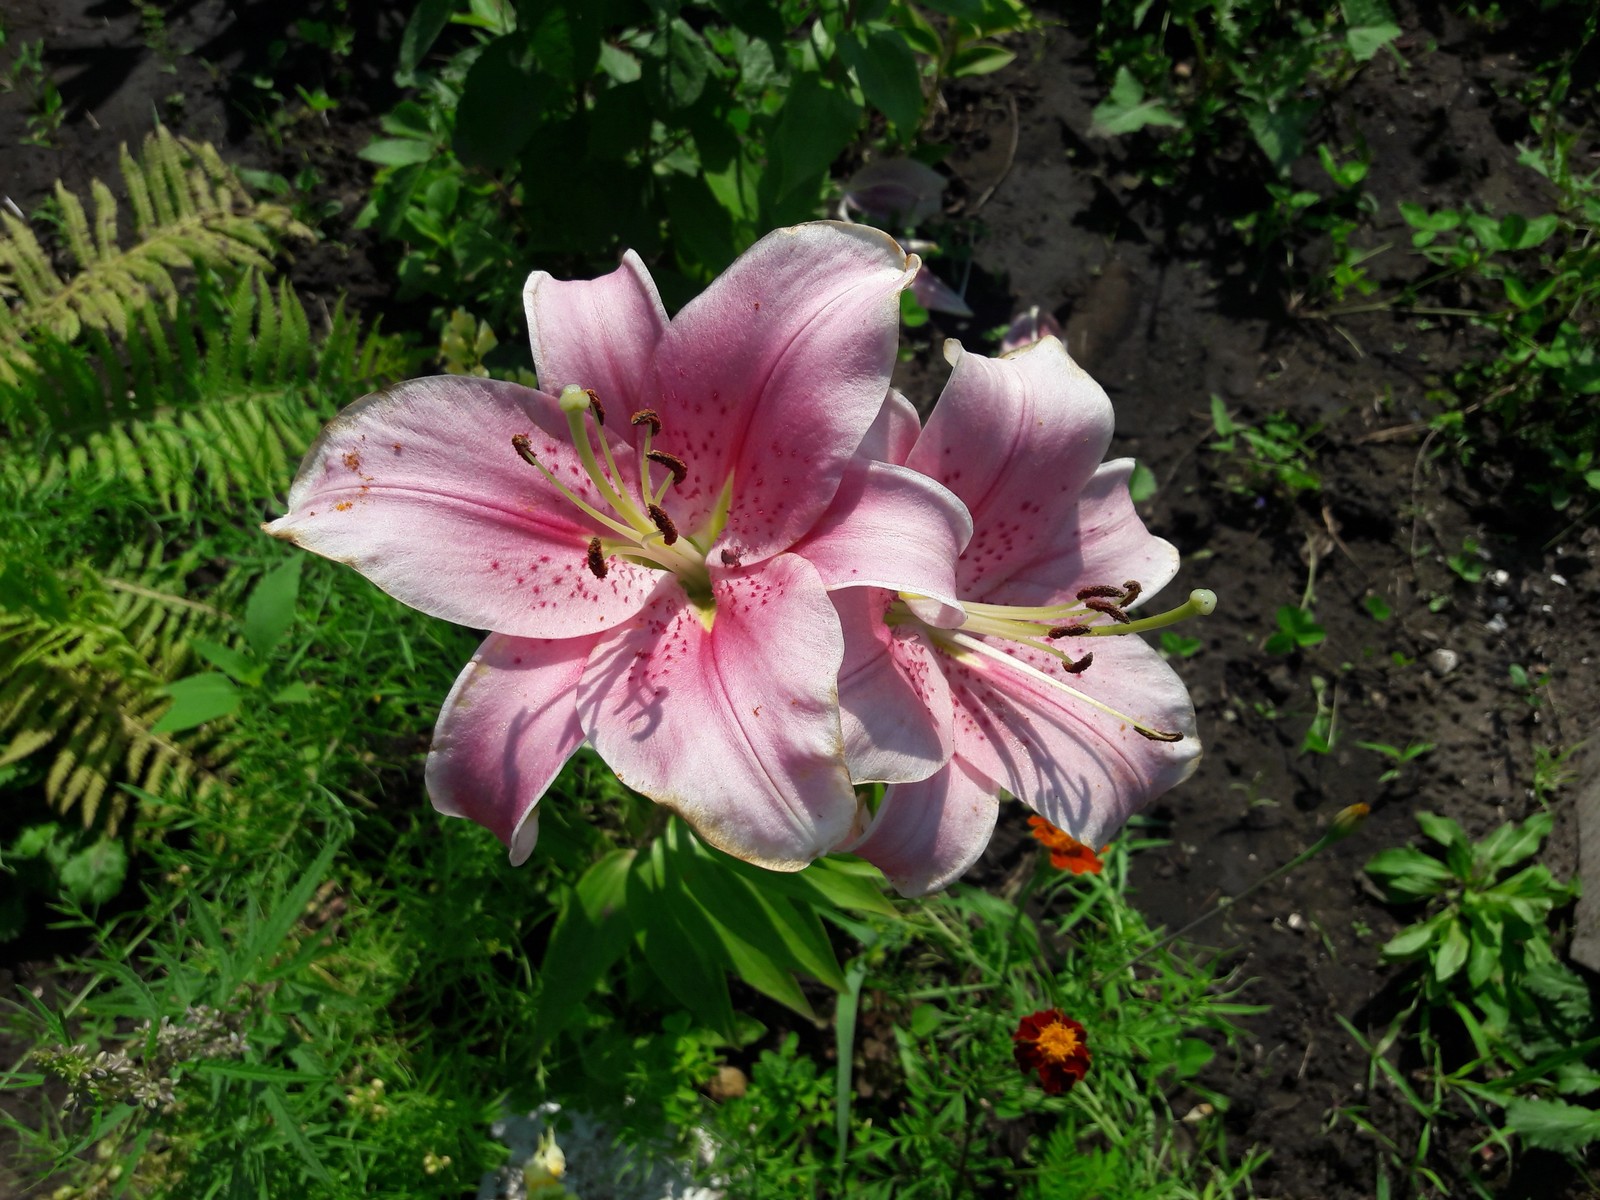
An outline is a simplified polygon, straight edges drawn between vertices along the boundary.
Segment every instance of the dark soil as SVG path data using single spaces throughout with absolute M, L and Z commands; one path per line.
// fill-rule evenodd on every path
M 1147 143 L 1089 139 L 1090 109 L 1102 97 L 1085 39 L 1071 20 L 1005 73 L 950 89 L 939 135 L 951 143 L 952 215 L 974 229 L 971 322 L 936 323 L 906 381 L 930 398 L 942 377 L 941 336 L 987 350 L 982 336 L 1023 305 L 1040 304 L 1062 319 L 1072 351 L 1108 389 L 1119 413 L 1116 452 L 1140 458 L 1160 483 L 1146 518 L 1187 556 L 1173 595 L 1208 586 L 1223 600 L 1216 615 L 1191 630 L 1204 649 L 1180 665 L 1194 692 L 1210 752 L 1197 775 L 1147 814 L 1166 845 L 1135 860 L 1139 901 L 1155 922 L 1177 927 L 1314 843 L 1337 811 L 1361 802 L 1374 810 L 1360 831 L 1195 932 L 1195 941 L 1220 948 L 1261 1015 L 1250 1019 L 1244 1056 L 1217 1065 L 1209 1084 L 1226 1097 L 1230 1144 L 1273 1151 L 1256 1189 L 1265 1196 L 1351 1200 L 1373 1196 L 1378 1148 L 1339 1111 L 1363 1107 L 1408 1150 L 1420 1125 L 1392 1090 L 1366 1091 L 1367 1060 L 1337 1019 L 1380 1033 L 1396 1010 L 1400 973 L 1379 963 L 1378 947 L 1403 923 L 1364 883 L 1361 866 L 1376 850 L 1412 841 L 1418 809 L 1452 815 L 1474 836 L 1530 813 L 1534 746 L 1569 747 L 1592 735 L 1600 690 L 1592 665 L 1600 644 L 1600 532 L 1523 501 L 1509 471 L 1468 471 L 1427 433 L 1425 388 L 1474 351 L 1467 333 L 1378 311 L 1335 325 L 1295 315 L 1284 283 L 1241 243 L 1230 219 L 1265 204 L 1264 184 L 1242 155 L 1229 171 L 1165 191 L 1140 182 L 1133 158 Z M 31 100 L 23 90 L 0 95 L 0 192 L 31 214 L 59 179 L 79 189 L 93 176 L 115 181 L 118 143 L 138 143 L 157 115 L 183 135 L 215 141 L 230 161 L 294 178 L 309 166 L 307 198 L 343 206 L 293 266 L 296 281 L 329 298 L 344 289 L 369 313 L 385 308 L 384 252 L 349 229 L 365 180 L 355 153 L 394 94 L 387 74 L 401 17 L 356 4 L 356 51 L 338 66 L 293 33 L 294 20 L 321 15 L 317 0 L 167 4 L 163 51 L 131 5 L 113 0 L 6 0 L 0 72 L 16 44 L 41 37 L 69 114 L 46 148 L 23 146 Z M 1379 239 L 1407 245 L 1396 203 L 1481 206 L 1533 215 L 1550 207 L 1541 178 L 1515 161 L 1526 124 L 1506 89 L 1548 50 L 1528 37 L 1488 39 L 1427 5 L 1404 16 L 1403 64 L 1380 53 L 1331 105 L 1325 140 L 1370 147 Z M 1210 447 L 1213 394 L 1244 422 L 1284 409 L 1315 436 L 1321 490 L 1296 497 L 1229 487 L 1230 463 Z M 1506 1197 L 1570 1198 L 1589 1193 L 1559 1159 L 1528 1153 L 1509 1168 L 1484 1165 Z M 1278 605 L 1299 603 L 1314 569 L 1315 610 L 1327 641 L 1294 657 L 1263 653 Z M 1328 755 L 1299 752 L 1314 709 L 1313 677 L 1337 696 L 1338 742 Z M 1009 810 L 979 877 L 998 881 L 1022 853 L 1022 811 Z M 1357 742 L 1436 745 L 1393 784 L 1378 783 L 1386 763 Z M 282 115 L 294 83 L 326 87 L 340 102 L 327 119 Z M 1563 879 L 1576 871 L 1575 817 L 1563 805 L 1545 861 Z M 1448 1172 L 1485 1132 L 1464 1123 L 1447 1126 L 1429 1161 Z M 1487 578 L 1469 586 L 1444 563 L 1470 536 L 1488 553 Z M 1376 276 L 1409 277 L 1418 264 L 1398 247 L 1373 261 Z M 1533 698 L 1509 682 L 1512 663 L 1552 675 Z M 1379 623 L 1361 601 L 1381 595 L 1394 615 Z

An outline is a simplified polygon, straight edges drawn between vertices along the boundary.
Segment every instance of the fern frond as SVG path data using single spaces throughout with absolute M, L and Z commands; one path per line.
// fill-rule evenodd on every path
M 68 592 L 68 611 L 51 617 L 26 607 L 0 608 L 0 767 L 49 753 L 42 780 L 46 798 L 63 813 L 77 809 L 85 825 L 99 821 L 113 830 L 124 814 L 126 798 L 114 785 L 124 781 L 154 794 L 184 786 L 205 793 L 221 786 L 221 748 L 214 735 L 162 736 L 150 730 L 170 703 L 159 691 L 164 681 L 179 675 L 188 661 L 190 639 L 219 626 L 221 613 L 153 586 L 79 569 Z M 127 556 L 121 565 L 140 578 L 178 576 L 192 564 L 163 562 L 160 545 L 141 555 Z
M 155 304 L 172 316 L 178 311 L 176 270 L 263 268 L 281 238 L 312 236 L 282 205 L 253 202 L 238 179 L 209 144 L 182 141 L 160 126 L 146 138 L 141 161 L 122 148 L 120 163 L 134 217 L 135 244 L 123 249 L 118 234 L 117 203 L 109 188 L 97 180 L 92 183 L 93 223 L 79 198 L 57 183 L 65 257 L 71 258 L 74 270 L 63 279 L 29 226 L 11 214 L 0 214 L 0 295 L 16 297 L 15 306 L 0 305 L 0 385 L 17 385 L 21 371 L 33 362 L 28 343 L 42 333 L 72 343 L 88 328 L 126 336 L 143 308 Z
M 43 338 L 36 348 L 36 365 L 20 376 L 32 399 L 27 408 L 0 415 L 13 423 L 13 442 L 0 450 L 0 483 L 18 492 L 69 477 L 77 486 L 106 483 L 164 511 L 189 512 L 200 497 L 265 499 L 280 492 L 325 419 L 353 397 L 409 374 L 414 359 L 399 340 L 364 333 L 338 308 L 320 344 L 313 338 L 310 318 L 292 289 L 251 274 L 225 298 L 203 289 L 170 320 L 151 307 L 141 311 L 120 348 L 102 331 L 91 331 L 77 347 Z

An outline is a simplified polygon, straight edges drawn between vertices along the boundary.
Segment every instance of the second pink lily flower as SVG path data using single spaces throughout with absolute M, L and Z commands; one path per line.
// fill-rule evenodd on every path
M 944 484 L 966 502 L 975 533 L 956 564 L 958 607 L 874 588 L 836 594 L 848 644 L 840 691 L 851 765 L 858 779 L 900 779 L 886 794 L 864 836 L 840 846 L 877 864 L 903 894 L 937 890 L 965 872 L 985 848 L 995 825 L 1000 791 L 1007 791 L 1085 845 L 1101 846 L 1134 810 L 1188 776 L 1199 757 L 1193 707 L 1182 680 L 1138 632 L 1210 610 L 1215 598 L 1203 591 L 1167 615 L 1139 620 L 1128 611 L 1171 581 L 1179 562 L 1175 548 L 1146 531 L 1128 495 L 1131 459 L 1101 463 L 1114 428 L 1110 401 L 1053 336 L 997 360 L 964 352 L 954 340 L 945 345 L 954 371 L 924 429 L 902 401 L 880 452 Z
M 406 604 L 461 624 L 493 630 L 444 702 L 426 772 L 434 805 L 488 826 L 522 862 L 535 845 L 538 801 L 570 754 L 587 739 L 628 786 L 679 812 L 711 844 L 767 868 L 797 869 L 859 831 L 860 817 L 842 742 L 837 683 L 846 643 L 829 590 L 877 587 L 954 601 L 954 562 L 972 527 L 960 502 L 938 484 L 898 464 L 861 458 L 857 451 L 883 406 L 897 345 L 900 295 L 918 269 L 886 235 L 852 225 L 814 224 L 769 234 L 671 321 L 637 256 L 600 280 L 566 282 L 535 272 L 525 292 L 540 391 L 473 377 L 414 380 L 360 401 L 338 417 L 310 450 L 272 534 L 353 566 Z

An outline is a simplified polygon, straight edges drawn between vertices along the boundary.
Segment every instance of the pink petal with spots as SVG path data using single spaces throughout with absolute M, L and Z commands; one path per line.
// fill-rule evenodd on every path
M 455 682 L 438 718 L 425 770 L 426 785 L 434 807 L 446 815 L 470 818 L 491 831 L 509 848 L 511 862 L 518 866 L 530 856 L 538 837 L 537 803 L 582 739 L 574 692 L 596 637 L 542 640 L 490 634 Z
M 982 854 L 992 835 L 999 811 L 994 786 L 957 759 L 925 782 L 897 785 L 888 789 L 863 838 L 844 849 L 877 865 L 903 896 L 921 896 L 945 887 L 965 873 Z
M 1200 755 L 1192 703 L 1180 678 L 1152 647 L 1135 635 L 1062 639 L 1057 644 L 1075 657 L 1092 650 L 1094 663 L 1080 675 L 1063 676 L 1057 659 L 1015 644 L 1001 645 L 1012 657 L 1153 728 L 1183 734 L 1181 742 L 1152 742 L 1135 731 L 1130 721 L 1106 714 L 1056 687 L 986 657 L 943 658 L 955 705 L 955 754 L 977 772 L 991 778 L 1077 840 L 1093 847 L 1106 843 L 1132 812 L 1189 777 Z
M 839 697 L 846 756 L 853 782 L 911 782 L 927 778 L 945 765 L 952 752 L 952 705 L 949 689 L 930 646 L 909 626 L 889 627 L 883 617 L 894 598 L 893 593 L 873 588 L 847 588 L 832 594 L 844 632 L 844 662 L 839 674 Z
M 782 555 L 753 568 L 725 572 L 713 567 L 714 621 L 709 629 L 681 589 L 672 584 L 628 624 L 601 637 L 578 689 L 578 712 L 588 739 L 625 784 L 680 813 L 705 841 L 737 857 L 774 870 L 798 870 L 850 833 L 857 805 L 844 762 L 836 688 L 844 648 L 839 619 L 815 569 L 796 555 Z
M 606 579 L 596 579 L 585 565 L 588 540 L 601 530 L 518 456 L 511 443 L 513 434 L 529 434 L 534 451 L 553 473 L 592 504 L 600 503 L 567 438 L 566 422 L 550 396 L 512 384 L 470 377 L 438 377 L 410 381 L 355 402 L 331 422 L 310 449 L 290 490 L 288 513 L 264 527 L 268 533 L 355 568 L 388 593 L 425 613 L 464 625 L 527 637 L 573 637 L 616 626 L 640 609 L 663 578 L 659 572 L 611 558 Z
M 914 593 L 941 602 L 950 617 L 940 624 L 958 623 L 962 613 L 955 595 L 955 563 L 973 530 L 965 508 L 953 494 L 935 482 L 908 469 L 881 462 L 859 462 L 846 473 L 832 504 L 815 527 L 792 548 L 817 567 L 828 589 L 869 586 Z
M 593 390 L 599 395 L 612 427 L 626 439 L 631 438 L 630 414 L 654 403 L 653 367 L 656 350 L 669 322 L 650 274 L 637 254 L 629 250 L 616 271 L 595 280 L 561 281 L 540 270 L 530 274 L 524 289 L 524 302 L 540 389 L 557 396 L 569 384 Z
M 687 462 L 687 482 L 671 494 L 665 505 L 686 533 L 702 529 L 731 474 L 734 488 L 732 511 L 716 548 L 729 547 L 749 565 L 787 549 L 821 517 L 885 398 L 898 344 L 899 297 L 917 268 L 889 236 L 864 226 L 819 222 L 776 231 L 758 242 L 673 319 L 657 356 L 657 407 L 664 426 L 656 445 Z
M 1042 520 L 1046 523 L 1036 556 L 1018 567 L 983 599 L 999 603 L 1029 606 L 1071 602 L 1081 587 L 1098 584 L 1118 586 L 1136 580 L 1143 588 L 1137 603 L 1145 603 L 1172 581 L 1181 561 L 1175 546 L 1149 532 L 1135 509 L 1127 487 L 1135 463 L 1131 458 L 1109 461 L 1098 468 L 1074 504 L 1047 505 Z
M 901 465 L 905 463 L 921 432 L 920 418 L 915 408 L 905 396 L 891 387 L 873 423 L 858 449 L 858 457 Z
M 958 342 L 945 343 L 953 372 L 906 465 L 938 480 L 961 498 L 972 514 L 975 533 L 956 571 L 963 600 L 987 600 L 1010 576 L 1046 552 L 1052 518 L 1069 511 L 1097 468 L 1112 435 L 1112 410 L 1104 391 L 1075 364 L 1059 341 L 1047 337 L 1001 360 L 963 352 Z

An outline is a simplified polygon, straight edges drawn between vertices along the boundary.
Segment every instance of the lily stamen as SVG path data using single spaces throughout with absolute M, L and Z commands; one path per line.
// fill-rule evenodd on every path
M 1039 682 L 1066 693 L 1077 700 L 1131 726 L 1136 732 L 1150 740 L 1171 742 L 1182 740 L 1183 735 L 1156 729 L 1043 672 L 1032 666 L 967 634 L 943 630 L 931 630 L 932 635 L 938 640 L 946 643 L 947 652 L 959 660 L 964 656 L 963 651 L 986 657 Z
M 644 456 L 647 461 L 659 464 L 667 468 L 671 474 L 671 481 L 673 486 L 682 486 L 687 476 L 687 464 L 681 459 L 667 452 L 658 450 L 647 450 Z

